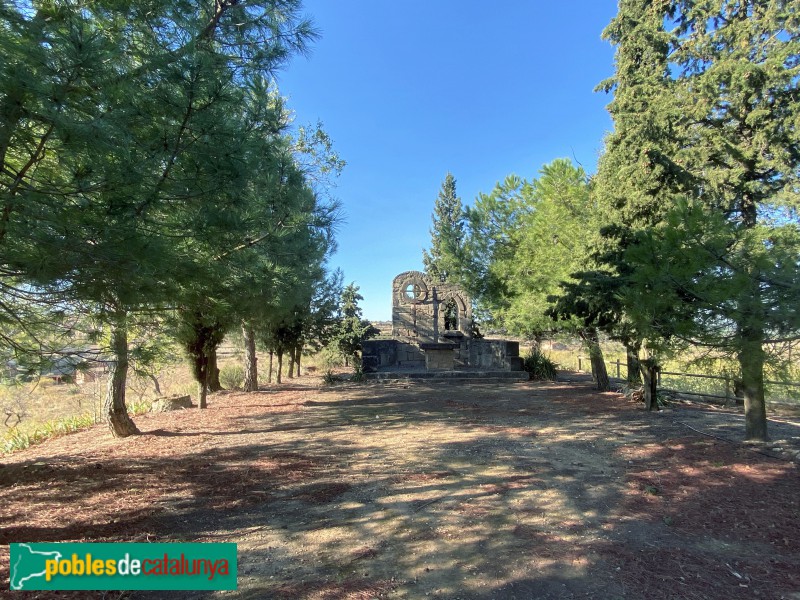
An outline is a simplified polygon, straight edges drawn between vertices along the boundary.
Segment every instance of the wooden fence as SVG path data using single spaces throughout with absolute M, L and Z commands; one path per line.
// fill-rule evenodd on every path
M 742 399 L 736 393 L 735 379 L 730 375 L 714 375 L 680 372 L 658 371 L 657 390 L 668 392 L 724 400 L 726 403 Z M 765 380 L 765 385 L 787 389 L 783 394 L 770 393 L 768 398 L 770 402 L 782 403 L 787 402 L 794 404 L 800 402 L 800 382 L 793 382 Z M 680 381 L 673 378 L 682 378 L 720 381 L 722 394 L 707 390 L 701 391 L 692 390 L 680 385 Z M 610 376 L 622 381 L 621 373 L 624 368 L 627 377 L 627 364 L 619 359 L 615 361 L 606 361 L 606 365 Z M 578 371 L 584 372 L 584 365 L 591 370 L 589 358 L 582 356 L 578 356 Z M 667 386 L 662 381 L 662 377 L 667 378 Z M 792 394 L 792 388 L 798 389 Z M 668 382 L 673 379 L 673 383 Z

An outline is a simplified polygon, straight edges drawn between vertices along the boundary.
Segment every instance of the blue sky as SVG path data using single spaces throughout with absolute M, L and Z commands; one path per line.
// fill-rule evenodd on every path
M 575 158 L 590 172 L 594 171 L 604 135 L 612 127 L 605 106 L 611 98 L 592 89 L 613 72 L 613 49 L 599 35 L 617 11 L 614 0 L 584 0 L 562 3 L 528 0 L 504 0 L 494 3 L 448 0 L 392 2 L 381 0 L 306 0 L 305 9 L 322 33 L 308 57 L 296 57 L 277 78 L 299 125 L 321 121 L 347 165 L 332 194 L 341 201 L 345 214 L 337 235 L 339 247 L 330 264 L 343 269 L 346 283 L 353 281 L 361 288 L 365 318 L 389 321 L 391 313 L 391 280 L 402 271 L 422 268 L 422 249 L 429 246 L 432 208 L 447 171 L 456 177 L 458 194 L 468 206 L 480 192 L 488 192 L 511 172 L 525 178 L 535 177 L 541 166 L 559 157 Z

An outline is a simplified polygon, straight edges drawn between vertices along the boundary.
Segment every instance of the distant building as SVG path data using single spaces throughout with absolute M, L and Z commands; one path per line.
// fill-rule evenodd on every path
M 41 377 L 50 379 L 59 384 L 62 383 L 74 382 L 76 374 L 79 368 L 85 361 L 79 356 L 65 356 L 55 359 L 49 367 L 44 369 L 41 373 Z
M 104 362 L 96 362 L 84 365 L 76 370 L 74 382 L 79 385 L 84 385 L 98 381 L 103 380 L 106 376 L 108 372 L 108 365 Z

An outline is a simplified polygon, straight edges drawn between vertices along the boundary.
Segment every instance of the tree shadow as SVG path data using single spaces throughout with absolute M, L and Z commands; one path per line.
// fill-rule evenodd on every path
M 404 389 L 369 386 L 297 400 L 303 410 L 268 411 L 231 415 L 232 430 L 215 431 L 199 421 L 174 435 L 160 427 L 146 432 L 133 459 L 121 446 L 109 452 L 87 452 L 7 465 L 0 470 L 1 544 L 25 541 L 236 541 L 239 545 L 239 598 L 363 598 L 384 595 L 443 598 L 706 597 L 751 598 L 756 590 L 764 597 L 800 589 L 800 524 L 797 501 L 800 485 L 794 467 L 731 444 L 692 433 L 672 419 L 648 415 L 614 395 L 596 395 L 584 385 L 572 383 L 453 387 L 417 385 Z M 201 598 L 211 594 L 183 592 L 141 592 L 135 598 Z

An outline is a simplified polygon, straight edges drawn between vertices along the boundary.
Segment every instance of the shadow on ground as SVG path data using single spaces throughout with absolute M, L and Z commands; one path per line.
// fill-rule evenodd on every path
M 225 541 L 239 544 L 239 598 L 629 598 L 792 598 L 800 589 L 800 481 L 795 464 L 686 428 L 685 423 L 720 428 L 719 415 L 685 408 L 649 415 L 616 394 L 597 394 L 585 382 L 504 385 L 380 384 L 224 396 L 208 412 L 141 419 L 142 436 L 129 442 L 85 449 L 78 440 L 65 447 L 52 444 L 12 457 L 0 470 L 3 527 L 0 544 L 25 541 Z M 137 598 L 201 598 L 214 593 L 136 593 Z M 790 422 L 785 435 L 800 435 Z

